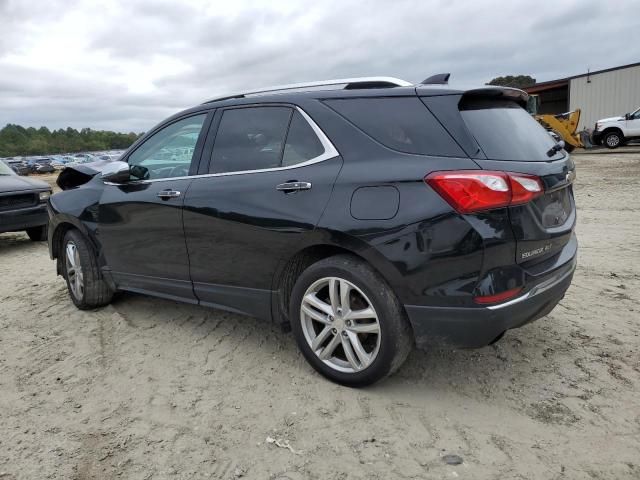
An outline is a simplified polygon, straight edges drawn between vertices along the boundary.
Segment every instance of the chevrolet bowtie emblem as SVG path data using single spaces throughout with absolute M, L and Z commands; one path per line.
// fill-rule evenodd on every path
M 573 183 L 576 177 L 576 174 L 574 169 L 566 174 L 566 181 L 569 183 Z

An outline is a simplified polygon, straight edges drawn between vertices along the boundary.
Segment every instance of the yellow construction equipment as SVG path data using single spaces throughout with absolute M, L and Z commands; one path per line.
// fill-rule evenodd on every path
M 537 95 L 530 95 L 527 106 L 527 111 L 546 129 L 553 132 L 565 141 L 565 149 L 569 152 L 578 147 L 584 148 L 584 146 L 577 131 L 581 112 L 580 109 L 565 113 L 553 115 L 554 114 L 538 114 L 539 98 Z

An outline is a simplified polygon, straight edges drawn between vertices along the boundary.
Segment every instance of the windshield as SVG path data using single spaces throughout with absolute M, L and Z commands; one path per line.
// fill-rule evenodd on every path
M 548 153 L 556 143 L 540 124 L 528 113 L 524 109 L 512 102 L 501 102 L 493 100 L 489 102 L 475 101 L 461 104 L 461 114 L 467 126 L 488 159 L 499 160 L 526 161 L 548 161 L 563 158 L 562 150 L 555 152 L 549 157 Z
M 0 161 L 0 175 L 13 175 L 14 173 L 12 169 L 5 163 L 2 161 Z

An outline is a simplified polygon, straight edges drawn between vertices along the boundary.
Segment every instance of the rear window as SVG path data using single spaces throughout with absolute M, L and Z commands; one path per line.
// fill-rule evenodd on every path
M 360 98 L 327 100 L 326 104 L 374 139 L 388 148 L 406 153 L 439 156 L 466 156 L 459 146 L 437 120 L 417 97 L 390 97 L 386 98 Z
M 478 99 L 471 101 L 463 101 L 460 106 L 461 115 L 467 127 L 488 159 L 499 160 L 526 161 L 547 161 L 563 158 L 564 154 L 560 151 L 549 157 L 546 153 L 556 144 L 549 133 L 527 112 L 515 103 L 508 101 L 501 102 L 496 100 L 484 101 Z

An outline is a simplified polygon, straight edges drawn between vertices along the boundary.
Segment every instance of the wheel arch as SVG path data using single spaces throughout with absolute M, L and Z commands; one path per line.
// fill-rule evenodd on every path
M 67 232 L 74 229 L 79 231 L 84 237 L 88 239 L 88 243 L 96 254 L 99 250 L 93 237 L 85 225 L 81 221 L 74 217 L 62 214 L 55 216 L 53 222 L 50 222 L 49 242 L 50 250 L 50 255 L 52 259 L 57 260 L 56 265 L 58 275 L 62 273 L 61 266 L 61 258 L 60 254 L 64 238 Z
M 288 311 L 291 292 L 298 277 L 307 267 L 325 258 L 342 254 L 351 255 L 366 263 L 381 275 L 395 293 L 396 288 L 402 280 L 401 275 L 389 260 L 384 257 L 375 249 L 360 239 L 342 234 L 337 234 L 343 241 L 337 242 L 326 239 L 300 246 L 296 252 L 281 261 L 279 267 L 274 275 L 272 286 L 273 295 L 272 300 L 272 317 L 277 324 L 289 325 Z M 336 232 L 331 234 L 335 238 Z
M 58 258 L 63 239 L 67 231 L 74 229 L 78 230 L 87 237 L 89 237 L 88 232 L 85 226 L 75 218 L 64 215 L 60 215 L 55 219 L 55 223 L 53 223 L 50 235 L 51 239 L 50 243 L 51 247 L 51 258 L 54 259 Z M 93 247 L 93 242 L 91 242 L 91 243 Z
M 604 129 L 601 134 L 602 137 L 606 136 L 608 133 L 612 133 L 613 132 L 618 133 L 621 137 L 623 139 L 625 138 L 624 134 L 621 128 L 616 126 L 611 126 Z

